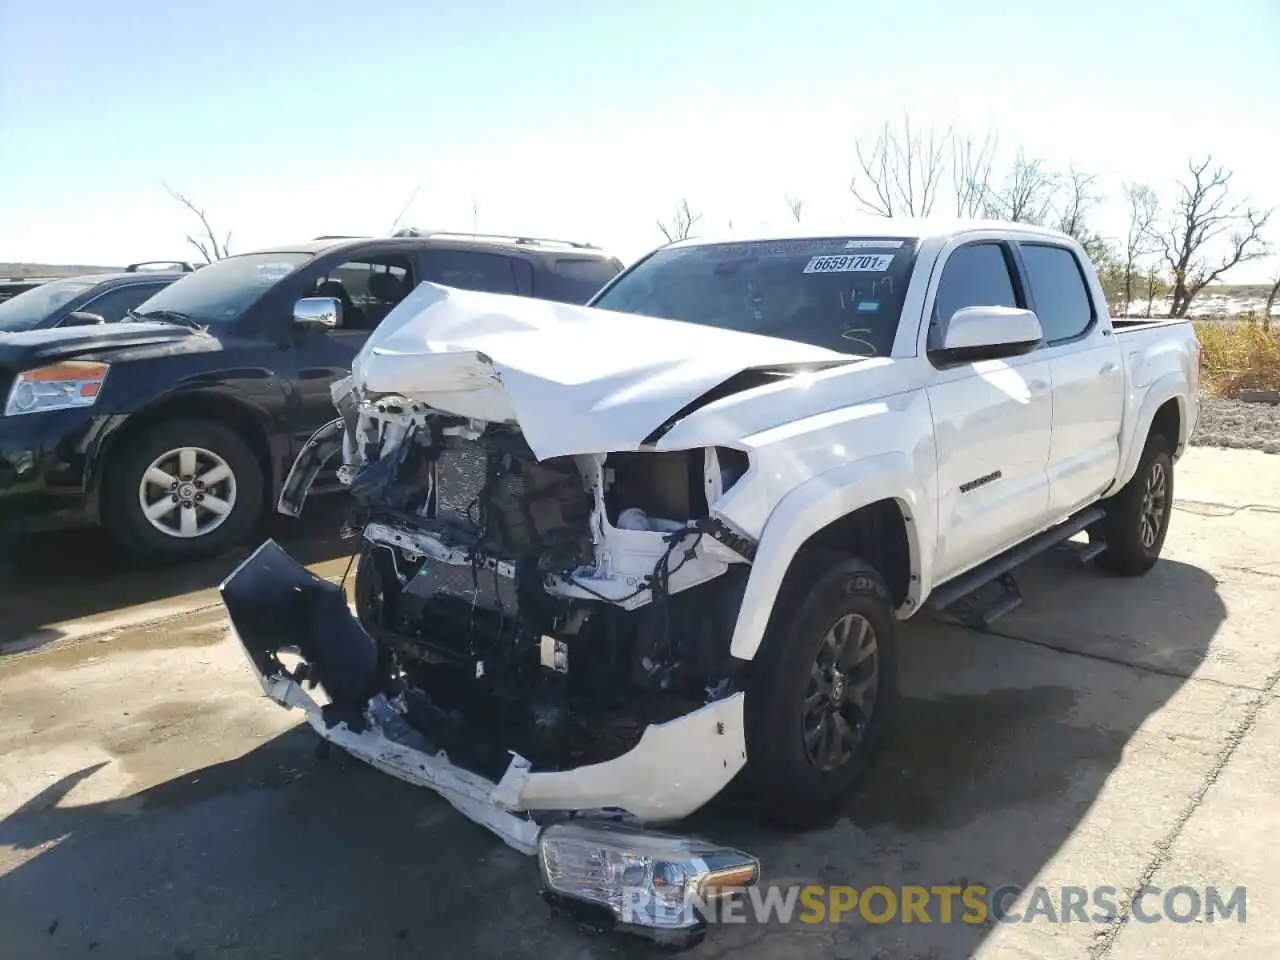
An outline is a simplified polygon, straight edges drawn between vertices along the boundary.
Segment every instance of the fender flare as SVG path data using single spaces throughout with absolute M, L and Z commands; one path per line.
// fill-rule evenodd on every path
M 828 524 L 867 505 L 884 500 L 897 501 L 906 522 L 912 575 L 907 607 L 918 606 L 921 586 L 928 581 L 930 558 L 920 551 L 920 524 L 928 526 L 932 512 L 922 491 L 918 489 L 917 472 L 910 458 L 904 453 L 887 453 L 832 468 L 805 481 L 782 498 L 767 518 L 743 596 L 730 645 L 730 655 L 739 660 L 752 660 L 760 647 L 782 583 L 796 554 L 809 538 Z
M 1177 399 L 1179 412 L 1179 436 L 1176 449 L 1172 453 L 1176 460 L 1189 439 L 1190 422 L 1187 406 L 1190 385 L 1182 372 L 1176 371 L 1165 374 L 1154 381 L 1148 390 L 1135 418 L 1135 429 L 1129 433 L 1128 449 L 1122 451 L 1122 467 L 1113 483 L 1101 496 L 1110 496 L 1123 487 L 1135 474 L 1158 410 L 1171 399 Z

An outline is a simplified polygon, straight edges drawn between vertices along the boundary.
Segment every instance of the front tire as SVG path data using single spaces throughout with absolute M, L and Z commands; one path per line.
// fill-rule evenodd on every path
M 109 466 L 103 493 L 103 525 L 129 551 L 150 559 L 180 562 L 216 556 L 244 542 L 262 515 L 264 483 L 263 470 L 250 446 L 231 428 L 213 421 L 187 420 L 157 424 L 128 440 Z
M 768 818 L 782 826 L 808 828 L 828 822 L 850 801 L 895 712 L 899 700 L 896 622 L 890 593 L 881 575 L 865 561 L 826 551 L 814 551 L 796 559 L 798 567 L 790 574 L 752 671 L 748 687 L 746 726 L 748 765 L 754 789 Z
M 1162 437 L 1154 434 L 1149 437 L 1135 474 L 1117 494 L 1103 503 L 1106 515 L 1099 525 L 1099 534 L 1107 546 L 1096 561 L 1100 569 L 1112 576 L 1139 576 L 1148 572 L 1158 560 L 1170 525 L 1173 502 L 1173 464 L 1167 441 Z

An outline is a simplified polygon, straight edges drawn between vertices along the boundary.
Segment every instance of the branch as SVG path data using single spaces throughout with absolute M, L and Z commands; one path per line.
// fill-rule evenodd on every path
M 669 243 L 687 239 L 691 236 L 693 227 L 702 219 L 701 214 L 693 214 L 686 199 L 682 199 L 677 206 L 673 219 L 669 224 L 658 219 L 657 224 Z
M 1185 316 L 1194 298 L 1207 286 L 1241 263 L 1256 259 L 1266 253 L 1261 234 L 1272 213 L 1271 209 L 1262 210 L 1248 206 L 1246 202 L 1232 203 L 1230 193 L 1231 171 L 1223 167 L 1214 167 L 1210 156 L 1201 162 L 1188 161 L 1189 180 L 1178 183 L 1181 193 L 1174 208 L 1171 219 L 1160 238 L 1162 256 L 1170 270 L 1173 289 L 1170 316 Z M 1221 256 L 1210 259 L 1210 250 L 1227 240 L 1227 247 Z
M 396 215 L 388 232 L 390 235 L 394 235 L 396 231 L 400 226 L 403 218 L 416 198 L 420 190 L 421 184 L 417 184 L 412 189 Z
M 224 240 L 220 243 L 203 209 L 196 206 L 189 198 L 173 189 L 168 183 L 162 181 L 162 185 L 168 194 L 198 218 L 203 230 L 199 238 L 189 235 L 185 238 L 200 253 L 206 264 L 225 257 L 230 254 L 229 243 L 231 234 L 227 233 Z
M 910 115 L 904 114 L 901 131 L 895 131 L 886 120 L 872 145 L 868 146 L 861 137 L 855 140 L 855 152 L 860 172 L 851 178 L 849 187 L 858 203 L 866 210 L 877 215 L 891 217 L 897 212 L 914 217 L 929 216 L 935 205 L 944 170 L 944 159 L 953 134 L 950 126 L 940 134 L 931 126 L 923 133 L 913 127 Z

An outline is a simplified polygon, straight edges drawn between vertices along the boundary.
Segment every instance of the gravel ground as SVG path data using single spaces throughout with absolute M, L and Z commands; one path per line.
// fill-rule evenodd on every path
M 1202 398 L 1201 412 L 1191 444 L 1197 446 L 1242 448 L 1259 450 L 1271 454 L 1280 454 L 1280 406 L 1264 403 L 1255 403 L 1207 397 Z

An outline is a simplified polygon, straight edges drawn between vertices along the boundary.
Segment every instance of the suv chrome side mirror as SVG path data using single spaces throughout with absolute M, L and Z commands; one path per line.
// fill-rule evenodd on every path
M 330 297 L 308 297 L 298 300 L 295 304 L 293 312 L 293 323 L 300 326 L 336 328 L 341 326 L 342 316 L 342 305 L 338 299 Z
M 1018 356 L 1033 351 L 1043 341 L 1043 330 L 1036 314 L 1029 310 L 997 306 L 971 306 L 955 311 L 941 332 L 941 347 L 935 352 L 948 361 L 962 362 Z

